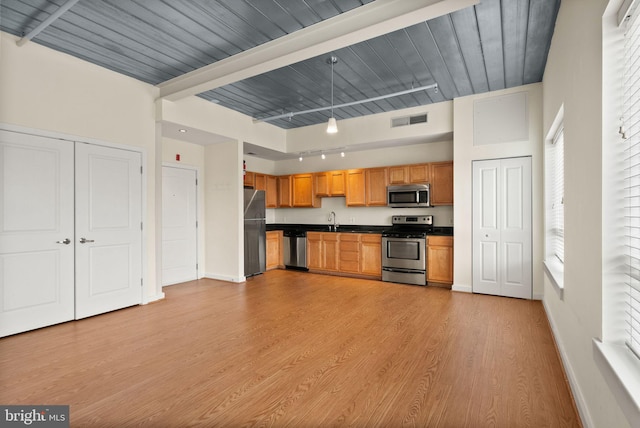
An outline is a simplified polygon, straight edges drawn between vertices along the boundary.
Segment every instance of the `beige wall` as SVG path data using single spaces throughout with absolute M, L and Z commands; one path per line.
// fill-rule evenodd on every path
M 532 156 L 532 183 L 533 211 L 532 215 L 533 251 L 533 297 L 540 299 L 543 293 L 542 278 L 542 260 L 543 250 L 542 229 L 543 225 L 542 212 L 542 134 L 541 130 L 542 116 L 542 84 L 533 84 L 511 89 L 455 99 L 454 104 L 455 125 L 454 130 L 454 204 L 455 210 L 454 217 L 456 245 L 454 247 L 454 289 L 461 291 L 471 291 L 472 287 L 472 190 L 472 164 L 473 160 L 494 159 L 524 156 Z M 489 100 L 506 95 L 526 93 L 528 120 L 528 136 L 525 140 L 481 145 L 474 145 L 474 103 L 479 100 Z M 494 126 L 500 126 L 499 122 Z
M 603 427 L 624 427 L 629 425 L 595 363 L 591 339 L 602 337 L 603 307 L 603 209 L 608 209 L 603 202 L 603 135 L 608 135 L 617 128 L 615 122 L 608 132 L 603 131 L 604 105 L 603 95 L 613 96 L 613 87 L 603 84 L 603 16 L 608 0 L 594 0 L 587 2 L 576 0 L 562 0 L 544 77 L 543 129 L 547 134 L 560 107 L 564 104 L 565 178 L 565 237 L 564 298 L 560 298 L 546 277 L 544 283 L 544 302 L 573 390 L 577 403 L 586 426 Z
M 81 139 L 142 148 L 146 159 L 145 167 L 147 180 L 145 208 L 146 212 L 145 227 L 146 245 L 145 276 L 146 280 L 145 301 L 161 297 L 161 290 L 156 281 L 156 236 L 154 232 L 156 226 L 155 195 L 156 154 L 155 147 L 155 113 L 154 100 L 158 94 L 157 89 L 149 85 L 33 43 L 18 47 L 14 36 L 0 32 L 0 123 L 22 127 L 29 129 L 63 134 Z

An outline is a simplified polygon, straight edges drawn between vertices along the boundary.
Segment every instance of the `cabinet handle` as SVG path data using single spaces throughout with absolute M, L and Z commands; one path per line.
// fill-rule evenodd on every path
M 69 238 L 65 238 L 65 239 L 60 241 L 56 241 L 56 243 L 61 244 L 67 245 L 71 243 L 71 240 Z
M 95 242 L 94 240 L 90 240 L 86 239 L 83 237 L 81 237 L 79 242 L 82 244 L 86 243 L 90 243 Z

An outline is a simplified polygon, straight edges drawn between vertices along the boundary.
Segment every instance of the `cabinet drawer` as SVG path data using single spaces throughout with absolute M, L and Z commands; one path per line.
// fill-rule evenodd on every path
M 355 262 L 359 262 L 359 253 L 354 251 L 346 251 L 342 250 L 340 253 L 340 259 L 341 263 L 344 262 L 351 261 Z
M 353 242 L 358 242 L 360 237 L 360 234 L 354 233 L 341 233 L 340 236 L 341 241 L 344 242 L 348 241 Z
M 359 249 L 359 243 L 357 242 L 346 242 L 342 239 L 341 238 L 340 247 L 341 252 L 357 252 Z
M 437 246 L 453 246 L 453 237 L 449 236 L 429 236 L 428 239 L 428 245 Z

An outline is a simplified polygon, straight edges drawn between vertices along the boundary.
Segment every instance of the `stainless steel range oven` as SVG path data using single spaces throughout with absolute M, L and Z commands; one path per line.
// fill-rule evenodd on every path
M 421 285 L 426 285 L 426 270 L 427 266 L 426 253 L 426 241 L 427 233 L 433 230 L 433 216 L 429 215 L 421 216 L 392 216 L 392 228 L 382 232 L 382 281 Z

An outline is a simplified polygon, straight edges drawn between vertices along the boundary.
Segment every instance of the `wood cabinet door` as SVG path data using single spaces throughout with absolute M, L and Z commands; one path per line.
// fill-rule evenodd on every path
M 407 184 L 409 180 L 409 168 L 406 166 L 394 166 L 388 168 L 388 179 L 390 185 Z
M 243 185 L 246 186 L 253 187 L 254 185 L 254 173 L 249 171 L 245 171 L 244 176 L 244 181 Z
M 415 165 L 409 165 L 408 170 L 408 182 L 412 184 L 416 184 L 429 183 L 431 179 L 430 170 L 431 172 L 430 164 L 417 164 Z
M 266 269 L 269 270 L 279 268 L 283 264 L 282 249 L 282 238 L 283 234 L 282 231 L 267 231 L 266 234 Z
M 322 269 L 329 271 L 338 271 L 339 265 L 339 233 L 322 233 L 322 247 L 324 255 L 323 264 Z
M 453 237 L 439 236 L 431 236 L 428 238 L 427 253 L 427 281 L 448 284 L 453 284 Z
M 257 190 L 262 190 L 266 191 L 266 177 L 264 174 L 258 173 L 254 173 L 254 189 Z
M 346 177 L 346 206 L 365 206 L 366 202 L 365 191 L 365 169 L 353 169 L 347 170 Z
M 278 176 L 278 203 L 279 207 L 292 207 L 291 184 L 291 176 Z
M 449 161 L 445 162 L 431 163 L 431 205 L 453 205 L 453 161 Z
M 319 172 L 314 174 L 315 184 L 315 188 L 316 196 L 323 197 L 331 196 L 330 191 L 330 185 L 329 172 Z
M 314 269 L 319 270 L 323 268 L 323 260 L 322 237 L 322 233 L 318 232 L 307 232 L 307 267 L 310 269 Z
M 341 171 L 331 171 L 328 175 L 329 186 L 329 190 L 330 196 L 345 196 L 346 192 L 346 184 L 345 171 L 339 170 Z
M 274 208 L 278 207 L 278 188 L 277 177 L 268 175 L 266 177 L 266 199 L 265 204 L 267 208 Z
M 387 176 L 388 168 L 372 168 L 366 170 L 366 197 L 365 201 L 367 206 L 387 206 L 387 183 L 388 179 Z
M 292 185 L 293 207 L 315 207 L 316 205 L 315 201 L 316 197 L 314 193 L 314 175 L 310 173 L 305 174 L 297 174 L 292 176 Z
M 375 234 L 361 234 L 360 255 L 360 272 L 363 274 L 381 277 L 381 257 L 382 259 L 381 250 L 381 235 Z

